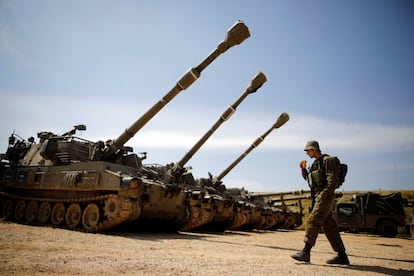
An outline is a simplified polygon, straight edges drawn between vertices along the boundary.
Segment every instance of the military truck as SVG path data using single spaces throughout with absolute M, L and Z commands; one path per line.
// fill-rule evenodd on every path
M 386 195 L 382 195 L 378 193 L 368 192 L 366 193 L 358 193 L 353 195 L 350 201 L 344 202 L 337 202 L 334 212 L 334 217 L 338 224 L 338 228 L 342 231 L 359 232 L 371 232 L 386 237 L 395 237 L 398 233 L 398 227 L 405 225 L 405 220 L 406 216 L 404 211 L 403 200 L 401 193 L 397 192 Z

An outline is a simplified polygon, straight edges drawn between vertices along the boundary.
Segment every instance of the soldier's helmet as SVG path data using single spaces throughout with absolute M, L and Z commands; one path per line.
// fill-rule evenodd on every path
M 305 146 L 304 151 L 307 151 L 313 149 L 319 151 L 320 151 L 319 144 L 318 142 L 314 140 L 311 140 L 307 142 Z

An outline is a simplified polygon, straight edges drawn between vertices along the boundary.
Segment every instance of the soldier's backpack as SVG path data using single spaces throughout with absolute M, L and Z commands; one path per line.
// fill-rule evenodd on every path
M 336 160 L 339 165 L 339 183 L 337 187 L 335 188 L 339 188 L 345 181 L 345 178 L 347 174 L 348 170 L 348 165 L 340 162 L 339 158 L 335 156 L 331 156 L 331 158 L 334 158 Z M 325 156 L 324 157 L 325 159 Z

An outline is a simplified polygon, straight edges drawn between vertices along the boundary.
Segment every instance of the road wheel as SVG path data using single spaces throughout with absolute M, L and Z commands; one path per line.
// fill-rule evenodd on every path
M 104 208 L 104 214 L 108 219 L 110 221 L 116 218 L 119 214 L 121 209 L 119 200 L 117 196 L 115 195 L 110 195 L 108 199 L 105 201 Z
M 38 215 L 37 217 L 39 222 L 44 223 L 46 223 L 48 220 L 50 216 L 51 212 L 51 206 L 49 202 L 42 202 L 40 206 L 38 211 Z
M 383 220 L 379 222 L 377 226 L 377 230 L 380 235 L 384 237 L 394 237 L 397 235 L 398 231 L 398 229 L 396 223 L 390 220 Z
M 85 209 L 82 216 L 82 224 L 84 228 L 88 231 L 92 231 L 96 226 L 98 223 L 100 218 L 100 214 L 98 206 L 95 204 L 89 204 Z
M 25 201 L 21 200 L 16 204 L 14 215 L 15 215 L 16 220 L 21 221 L 24 219 L 25 215 L 26 208 L 26 204 Z
M 74 228 L 78 225 L 81 220 L 82 216 L 82 211 L 80 205 L 76 203 L 73 203 L 68 207 L 65 218 L 66 224 L 68 226 L 72 228 Z
M 7 220 L 11 218 L 12 218 L 14 208 L 13 201 L 9 199 L 3 203 L 1 213 L 2 219 Z
M 66 211 L 65 207 L 63 203 L 56 203 L 53 208 L 51 214 L 51 220 L 52 224 L 57 225 L 61 224 L 65 217 L 65 211 Z
M 32 222 L 36 219 L 38 211 L 38 205 L 36 201 L 30 201 L 26 208 L 25 217 L 27 222 Z
M 293 229 L 296 222 L 295 218 L 293 214 L 287 214 L 285 218 L 285 222 L 283 228 L 288 229 Z

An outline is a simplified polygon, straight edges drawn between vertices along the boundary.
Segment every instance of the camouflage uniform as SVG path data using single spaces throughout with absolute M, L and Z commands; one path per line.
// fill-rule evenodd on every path
M 345 248 L 339 233 L 336 222 L 333 218 L 332 213 L 335 197 L 334 191 L 338 187 L 339 179 L 339 165 L 337 160 L 327 155 L 321 155 L 312 165 L 309 170 L 303 169 L 302 172 L 303 177 L 307 180 L 310 186 L 315 192 L 315 204 L 306 224 L 306 232 L 304 242 L 314 247 L 321 226 L 335 253 L 336 252 L 344 252 Z

